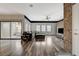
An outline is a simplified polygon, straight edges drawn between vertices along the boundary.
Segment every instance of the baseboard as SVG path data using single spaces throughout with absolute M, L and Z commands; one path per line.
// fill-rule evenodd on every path
M 21 40 L 21 38 L 0 38 L 0 40 Z

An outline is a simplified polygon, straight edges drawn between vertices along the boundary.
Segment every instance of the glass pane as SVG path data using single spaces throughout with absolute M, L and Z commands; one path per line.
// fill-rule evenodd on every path
M 30 23 L 29 26 L 29 33 L 31 31 L 30 27 Z
M 1 38 L 10 38 L 10 22 L 1 22 Z
M 28 32 L 28 24 L 25 24 L 25 29 L 24 30 Z
M 11 38 L 20 38 L 21 36 L 21 22 L 11 22 Z
M 47 32 L 51 32 L 51 25 L 47 25 Z
M 30 32 L 31 30 L 30 28 L 30 24 L 25 24 L 25 28 L 24 31 Z
M 46 30 L 45 24 L 44 26 L 43 24 L 41 30 L 42 28 L 42 32 L 45 32 Z
M 39 32 L 40 32 L 40 25 L 36 25 L 36 31 Z

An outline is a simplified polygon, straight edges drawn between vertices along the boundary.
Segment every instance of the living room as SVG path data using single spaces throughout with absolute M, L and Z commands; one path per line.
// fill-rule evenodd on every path
M 34 59 L 32 58 L 37 59 L 79 59 L 78 57 L 79 55 L 79 0 L 0 0 L 0 59 Z
M 63 11 L 64 6 L 63 3 L 58 3 L 52 4 L 54 3 L 48 4 L 42 4 L 44 3 L 38 4 L 31 4 L 27 3 L 21 4 L 23 3 L 19 4 L 10 4 L 6 3 L 8 4 L 0 4 L 0 9 L 1 7 L 0 14 L 1 14 L 0 17 L 0 39 L 1 37 L 0 42 L 1 46 L 0 47 L 1 48 L 0 53 L 1 51 L 0 55 L 14 55 L 12 56 L 16 55 L 14 56 L 18 55 L 16 56 L 23 55 L 27 55 L 25 56 L 31 55 L 33 56 L 34 55 L 38 56 L 39 54 L 39 56 L 44 55 L 46 56 L 51 55 L 51 56 L 58 55 L 64 55 L 62 54 L 69 55 L 67 54 L 72 55 L 69 53 L 66 54 L 65 51 L 61 51 L 64 50 L 64 14 L 63 16 L 64 10 Z M 26 5 L 26 9 L 25 7 Z

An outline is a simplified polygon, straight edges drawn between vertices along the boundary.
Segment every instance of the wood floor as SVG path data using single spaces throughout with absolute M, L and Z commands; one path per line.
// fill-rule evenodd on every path
M 21 43 L 21 40 L 0 40 L 0 55 L 3 56 L 55 56 L 58 52 L 57 48 L 56 50 L 56 45 L 54 43 L 55 37 L 53 36 L 46 36 L 45 39 L 45 41 L 36 41 L 34 40 L 27 43 Z

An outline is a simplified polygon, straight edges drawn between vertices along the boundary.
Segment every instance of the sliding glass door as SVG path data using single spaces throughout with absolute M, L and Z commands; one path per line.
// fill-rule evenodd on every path
M 1 38 L 7 38 L 5 39 L 10 38 L 21 38 L 21 22 L 1 22 Z
M 20 38 L 21 36 L 21 22 L 11 22 L 11 38 Z
M 1 22 L 1 38 L 10 38 L 10 22 Z

